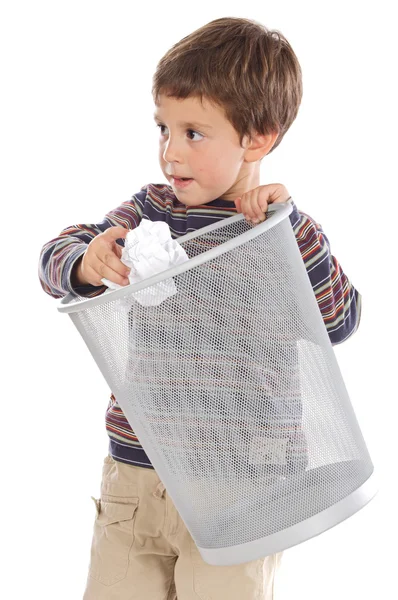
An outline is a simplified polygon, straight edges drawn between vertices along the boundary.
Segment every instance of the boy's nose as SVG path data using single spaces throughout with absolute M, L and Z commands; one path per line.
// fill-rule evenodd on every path
M 163 158 L 166 162 L 170 163 L 177 162 L 181 162 L 181 151 L 178 147 L 178 145 L 175 141 L 171 142 L 170 138 L 166 144 L 166 147 L 163 154 Z

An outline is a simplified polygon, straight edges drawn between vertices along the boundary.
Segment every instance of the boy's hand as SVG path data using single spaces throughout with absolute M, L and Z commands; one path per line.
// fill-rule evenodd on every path
M 243 213 L 247 221 L 257 224 L 265 220 L 265 214 L 270 203 L 283 203 L 290 199 L 290 196 L 286 188 L 281 184 L 268 184 L 253 189 L 245 193 L 240 197 L 235 200 L 235 203 L 238 213 Z
M 130 282 L 127 277 L 130 269 L 123 264 L 120 259 L 123 248 L 115 241 L 120 238 L 125 238 L 129 230 L 125 228 L 115 226 L 96 236 L 89 244 L 81 260 L 77 261 L 72 273 L 72 285 L 85 285 L 90 284 L 94 286 L 103 286 L 102 277 L 120 285 L 126 285 Z

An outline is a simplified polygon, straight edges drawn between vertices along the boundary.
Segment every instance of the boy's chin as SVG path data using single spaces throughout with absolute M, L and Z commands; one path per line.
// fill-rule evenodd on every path
M 180 202 L 188 207 L 195 207 L 205 205 L 211 202 L 218 197 L 207 197 L 203 195 L 192 193 L 182 193 L 178 190 L 173 189 L 173 192 L 178 200 Z

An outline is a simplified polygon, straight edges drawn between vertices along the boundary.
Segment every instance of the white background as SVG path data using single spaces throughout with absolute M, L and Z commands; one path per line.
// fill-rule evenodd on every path
M 90 495 L 99 497 L 101 471 L 108 444 L 104 419 L 110 391 L 69 317 L 57 311 L 57 301 L 43 293 L 36 273 L 41 246 L 70 224 L 101 222 L 106 212 L 122 203 L 147 183 L 164 181 L 157 160 L 157 131 L 152 119 L 151 78 L 159 59 L 171 45 L 204 23 L 226 15 L 252 18 L 282 32 L 292 44 L 303 69 L 304 94 L 300 113 L 278 149 L 262 162 L 262 183 L 282 182 L 287 187 L 299 208 L 321 223 L 344 272 L 363 295 L 363 314 L 359 332 L 334 350 L 376 469 L 380 490 L 374 500 L 352 518 L 320 536 L 285 552 L 276 590 L 276 599 L 339 600 L 391 598 L 396 594 L 397 485 L 397 391 L 393 377 L 397 362 L 396 339 L 396 215 L 397 197 L 395 181 L 397 154 L 396 26 L 392 13 L 393 2 L 255 2 L 220 1 L 204 7 L 193 2 L 73 1 L 4 2 L 0 15 L 1 97 L 2 303 L 3 397 L 1 419 L 2 476 L 1 539 L 4 570 L 0 595 L 8 600 L 37 597 L 43 600 L 71 600 L 83 597 L 95 511 Z

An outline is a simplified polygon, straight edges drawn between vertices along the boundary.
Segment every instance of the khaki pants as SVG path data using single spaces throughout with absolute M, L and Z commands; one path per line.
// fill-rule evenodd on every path
M 166 491 L 155 470 L 137 467 L 116 461 L 108 455 L 104 460 L 100 499 L 95 500 L 96 512 L 87 585 L 83 600 L 178 600 L 250 600 L 272 600 L 274 596 L 274 577 L 281 560 L 282 552 L 259 560 L 231 566 L 213 566 L 204 562 L 191 536 Z

